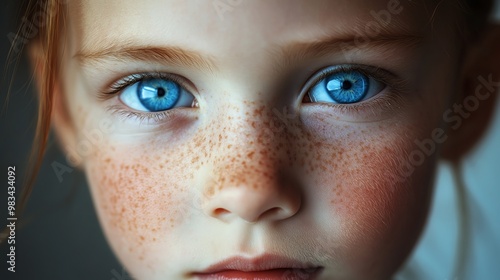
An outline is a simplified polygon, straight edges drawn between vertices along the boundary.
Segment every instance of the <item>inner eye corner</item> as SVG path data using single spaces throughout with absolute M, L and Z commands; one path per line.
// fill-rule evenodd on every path
M 191 104 L 191 108 L 199 108 L 199 103 L 197 98 L 195 97 L 194 97 L 192 102 Z
M 303 95 L 301 99 L 301 103 L 313 103 L 313 102 L 310 96 L 310 90 L 307 90 Z

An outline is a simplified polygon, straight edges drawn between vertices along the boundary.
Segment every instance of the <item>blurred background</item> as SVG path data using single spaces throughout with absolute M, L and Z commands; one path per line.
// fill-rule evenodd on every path
M 131 278 L 117 261 L 106 242 L 98 223 L 84 176 L 75 169 L 59 178 L 53 169 L 52 163 L 68 165 L 51 135 L 45 160 L 22 222 L 18 221 L 16 231 L 16 273 L 7 272 L 7 244 L 0 246 L 0 279 L 88 279 L 125 280 Z M 465 179 L 473 226 L 471 250 L 468 259 L 469 269 L 466 275 L 455 276 L 451 275 L 455 259 L 458 225 L 458 210 L 450 168 L 445 164 L 440 164 L 435 196 L 428 225 L 416 250 L 396 279 L 431 279 L 448 280 L 471 279 L 500 279 L 500 218 L 500 172 L 498 160 L 500 156 L 500 104 L 498 104 L 495 120 L 489 132 L 482 142 L 470 155 L 465 162 Z M 17 22 L 23 15 L 17 0 L 4 0 L 0 5 L 0 64 L 2 68 L 0 84 L 0 176 L 4 176 L 0 190 L 0 224 L 4 226 L 7 216 L 7 166 L 16 166 L 17 185 L 19 194 L 26 160 L 31 146 L 35 124 L 36 102 L 29 65 L 25 57 L 19 60 L 15 77 L 11 82 L 13 64 L 7 64 L 7 56 L 11 45 L 9 37 L 17 31 Z M 7 105 L 6 98 L 10 84 L 12 89 Z M 497 4 L 496 18 L 500 18 Z

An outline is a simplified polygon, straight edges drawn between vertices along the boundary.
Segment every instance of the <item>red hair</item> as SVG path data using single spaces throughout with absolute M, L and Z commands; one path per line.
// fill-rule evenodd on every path
M 21 31 L 26 34 L 31 34 L 36 33 L 35 37 L 28 42 L 30 47 L 36 44 L 42 53 L 39 60 L 33 66 L 37 71 L 40 87 L 40 91 L 38 95 L 38 101 L 37 120 L 33 144 L 27 166 L 27 176 L 24 182 L 18 198 L 17 211 L 17 216 L 21 216 L 31 193 L 42 163 L 50 131 L 51 117 L 53 105 L 53 90 L 58 75 L 60 31 L 61 14 L 62 10 L 61 4 L 63 0 L 39 0 L 37 1 L 29 1 L 26 10 L 26 18 L 33 19 L 35 15 L 43 15 L 43 18 L 38 23 L 39 26 L 35 27 L 32 23 L 25 21 L 20 25 L 18 35 L 12 40 L 12 47 L 9 53 L 9 59 L 19 59 L 19 57 L 12 57 L 13 53 L 21 54 L 28 39 L 21 36 Z

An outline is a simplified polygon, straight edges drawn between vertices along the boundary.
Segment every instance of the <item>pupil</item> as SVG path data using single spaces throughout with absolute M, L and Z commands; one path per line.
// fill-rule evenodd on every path
M 342 82 L 342 89 L 347 90 L 351 89 L 352 85 L 353 84 L 349 81 L 346 80 Z
M 158 97 L 162 97 L 165 96 L 166 93 L 164 89 L 162 88 L 158 88 L 157 91 L 157 95 Z

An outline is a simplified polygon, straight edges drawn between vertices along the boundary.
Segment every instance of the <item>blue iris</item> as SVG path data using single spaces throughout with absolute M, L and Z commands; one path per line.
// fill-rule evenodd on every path
M 180 97 L 181 89 L 177 83 L 173 81 L 162 79 L 145 79 L 138 83 L 137 88 L 137 95 L 141 104 L 148 110 L 154 112 L 167 110 L 172 108 L 176 104 Z
M 350 103 L 355 103 L 360 101 L 367 95 L 369 87 L 369 78 L 365 75 L 358 71 L 350 71 L 348 72 L 343 72 L 335 73 L 325 78 L 322 83 L 325 89 L 328 94 L 335 102 L 343 104 Z

